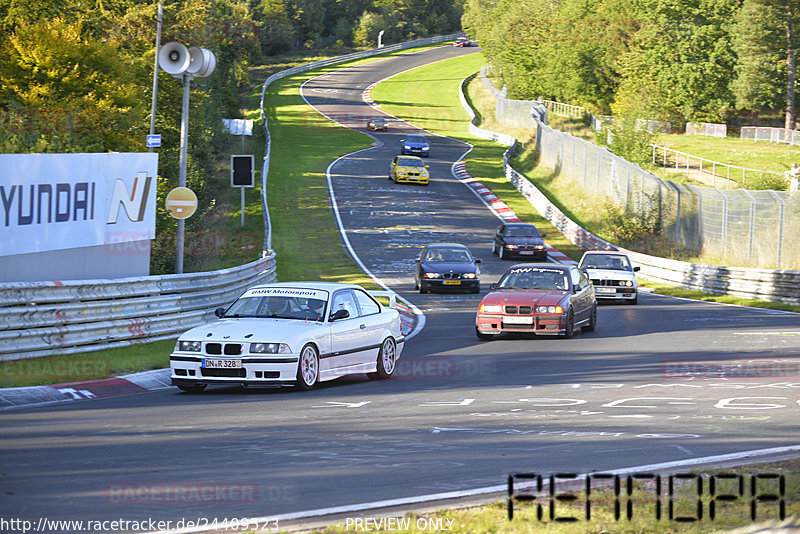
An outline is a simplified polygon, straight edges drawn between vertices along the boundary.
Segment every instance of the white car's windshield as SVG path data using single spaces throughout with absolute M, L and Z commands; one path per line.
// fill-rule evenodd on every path
M 580 266 L 581 268 L 592 269 L 605 269 L 631 271 L 631 266 L 627 256 L 608 254 L 610 255 L 593 254 L 586 256 Z
M 301 290 L 277 288 L 250 289 L 232 305 L 225 313 L 224 318 L 234 318 L 249 317 L 290 319 L 319 321 L 323 319 L 328 296 L 327 292 L 312 290 Z M 272 290 L 268 293 L 263 292 Z

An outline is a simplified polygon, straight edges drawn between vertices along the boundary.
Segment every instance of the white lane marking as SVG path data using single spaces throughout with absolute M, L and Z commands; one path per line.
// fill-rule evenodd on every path
M 466 398 L 460 401 L 430 401 L 417 406 L 424 406 L 428 407 L 433 406 L 466 406 L 471 404 L 476 400 L 473 398 Z
M 718 401 L 714 406 L 715 408 L 726 409 L 754 410 L 777 409 L 786 407 L 785 405 L 779 404 L 769 404 L 747 403 L 743 402 L 738 404 L 734 404 L 735 401 L 745 399 L 772 399 L 787 400 L 787 397 L 737 397 L 735 398 L 728 398 Z
M 682 401 L 678 404 L 694 404 L 694 402 L 684 402 L 693 400 L 690 398 L 682 398 L 660 397 L 636 397 L 632 398 L 619 399 L 602 405 L 600 406 L 605 407 L 639 408 L 658 408 L 654 405 L 627 405 L 619 406 L 627 401 L 646 400 L 655 400 Z M 667 402 L 667 404 L 676 404 L 672 402 Z
M 335 407 L 358 408 L 364 406 L 372 402 L 370 401 L 364 401 L 355 403 L 347 402 L 327 401 L 327 405 L 319 406 L 312 406 L 312 408 L 328 408 Z

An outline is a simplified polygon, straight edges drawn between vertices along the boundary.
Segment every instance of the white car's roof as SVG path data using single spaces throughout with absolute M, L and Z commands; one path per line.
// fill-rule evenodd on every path
M 320 290 L 331 292 L 331 293 L 339 289 L 348 288 L 352 288 L 365 289 L 357 284 L 352 284 L 329 282 L 317 282 L 298 281 L 294 282 L 280 282 L 265 284 L 260 284 L 247 289 L 279 287 Z

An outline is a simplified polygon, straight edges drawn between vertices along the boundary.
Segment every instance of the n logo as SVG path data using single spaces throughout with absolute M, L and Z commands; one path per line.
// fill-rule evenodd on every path
M 128 218 L 132 222 L 141 222 L 144 217 L 147 202 L 148 194 L 152 179 L 146 172 L 139 172 L 133 186 L 133 192 L 129 195 L 126 186 L 122 179 L 117 179 L 115 185 L 110 208 L 107 224 L 116 224 L 120 206 L 121 204 Z M 139 184 L 140 178 L 144 184 Z

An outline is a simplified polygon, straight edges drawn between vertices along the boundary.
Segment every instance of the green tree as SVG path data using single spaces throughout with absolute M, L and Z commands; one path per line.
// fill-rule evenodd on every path
M 797 45 L 796 31 L 800 6 L 796 0 L 744 0 L 734 20 L 732 44 L 738 57 L 735 69 L 735 79 L 732 86 L 737 108 L 752 111 L 759 111 L 763 109 L 784 109 L 786 114 L 786 128 L 794 128 L 795 110 L 794 98 L 795 86 L 795 49 Z
M 22 131 L 15 132 L 14 140 L 7 138 L 4 150 L 12 152 L 67 152 L 127 150 L 143 132 L 141 128 L 141 107 L 137 105 L 138 95 L 127 64 L 122 60 L 115 45 L 92 38 L 84 32 L 82 22 L 69 22 L 57 17 L 53 20 L 29 23 L 17 22 L 15 32 L 3 43 L 2 52 L 4 59 L 0 64 L 0 104 L 10 113 L 29 117 Z

